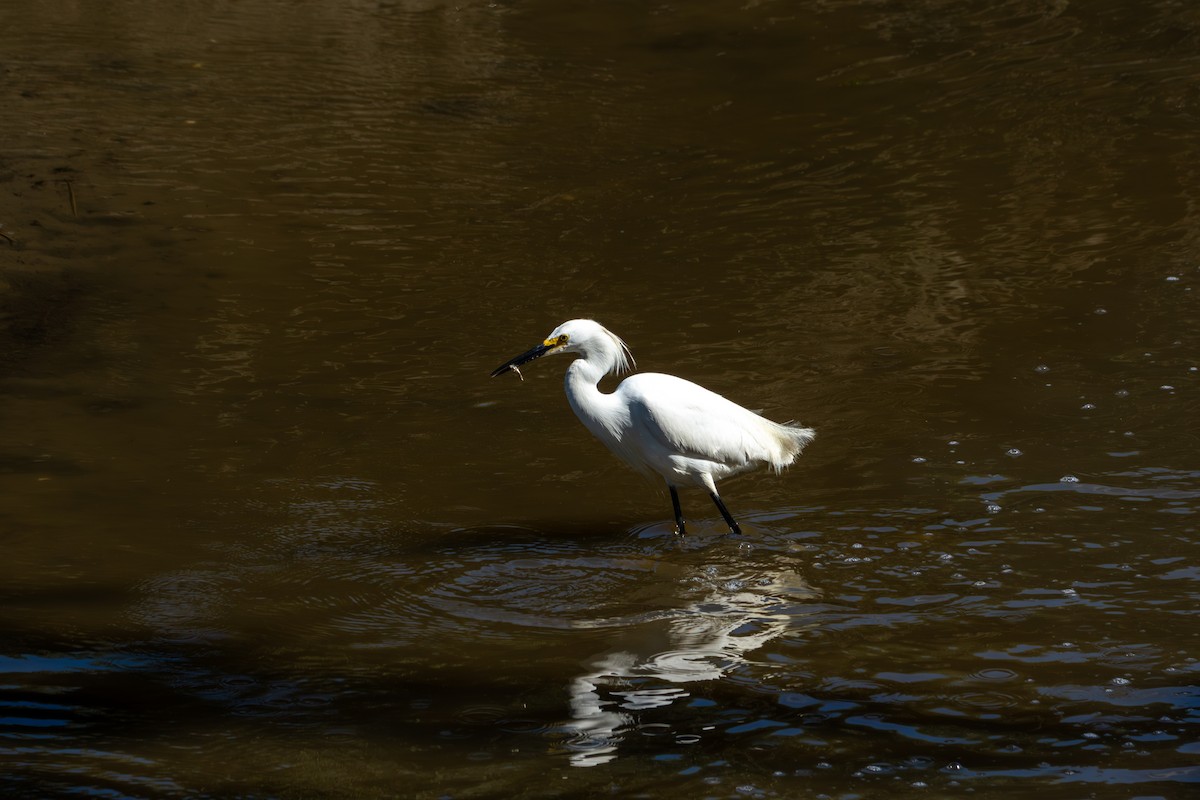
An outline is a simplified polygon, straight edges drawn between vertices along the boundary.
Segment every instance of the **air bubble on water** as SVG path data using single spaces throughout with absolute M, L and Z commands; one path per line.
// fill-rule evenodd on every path
M 1166 281 L 1171 282 L 1177 282 L 1181 280 L 1179 276 L 1177 276 L 1171 275 L 1173 276 L 1168 276 L 1166 277 Z
M 1079 477 L 1069 474 L 1062 476 L 1059 480 L 1059 482 L 1068 483 L 1079 483 Z
M 944 553 L 939 556 L 939 560 L 948 561 L 953 560 L 953 555 L 948 553 Z
M 994 504 L 989 504 L 985 507 L 987 512 L 992 514 L 999 513 L 1002 509 L 1000 505 Z
M 1099 734 L 1092 732 L 1086 732 L 1082 734 L 1082 738 L 1094 740 L 1100 738 Z
M 860 549 L 864 546 L 860 543 L 854 543 L 851 545 L 852 549 Z
M 961 443 L 957 440 L 951 440 L 947 442 L 948 446 L 957 446 Z
M 1114 393 L 1116 397 L 1123 398 L 1129 397 L 1130 393 L 1127 389 L 1119 389 Z
M 1160 386 L 1160 389 L 1166 391 L 1172 391 L 1176 388 L 1172 385 L 1169 385 L 1165 384 Z
M 1061 594 L 1069 596 L 1073 596 L 1077 595 L 1077 591 L 1072 588 L 1066 588 L 1061 590 Z
M 1106 309 L 1102 307 L 1098 307 L 1093 311 L 1097 315 L 1104 315 L 1108 313 Z
M 1023 452 L 1019 449 L 1014 447 L 1010 448 L 1006 451 L 1006 455 L 1013 457 L 1019 457 L 1023 455 Z
M 1128 685 L 1131 683 L 1130 679 L 1122 677 L 1116 677 L 1112 679 L 1111 683 L 1115 685 L 1122 686 Z
M 1089 402 L 1082 405 L 1081 409 L 1086 411 L 1095 410 L 1097 405 Z
M 1042 364 L 1038 364 L 1034 369 L 1035 373 L 1043 374 L 1048 373 L 1050 370 L 1049 366 Z
M 965 465 L 966 462 L 963 460 L 957 460 L 954 462 L 958 465 Z
M 912 463 L 918 464 L 922 464 L 927 463 L 927 459 L 925 457 L 917 456 L 912 458 Z

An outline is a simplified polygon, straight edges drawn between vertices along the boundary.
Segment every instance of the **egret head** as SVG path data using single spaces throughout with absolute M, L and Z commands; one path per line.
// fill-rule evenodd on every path
M 585 319 L 575 319 L 561 324 L 550 333 L 541 344 L 509 360 L 490 374 L 495 377 L 509 371 L 516 371 L 520 374 L 517 368 L 544 355 L 562 353 L 580 353 L 584 359 L 597 359 L 607 362 L 613 371 L 627 371 L 632 363 L 632 356 L 627 346 L 621 339 L 593 320 Z

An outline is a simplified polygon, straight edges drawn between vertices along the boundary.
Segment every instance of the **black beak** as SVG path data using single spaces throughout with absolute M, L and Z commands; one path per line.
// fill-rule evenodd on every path
M 513 371 L 525 364 L 542 356 L 556 348 L 552 345 L 540 344 L 530 350 L 511 359 L 496 369 L 491 373 L 491 377 L 496 377 L 509 371 Z

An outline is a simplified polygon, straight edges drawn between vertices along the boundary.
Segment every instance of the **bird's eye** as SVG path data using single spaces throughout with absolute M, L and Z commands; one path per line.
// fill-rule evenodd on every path
M 569 335 L 563 334 L 558 337 L 557 345 L 561 346 L 567 344 L 569 339 Z

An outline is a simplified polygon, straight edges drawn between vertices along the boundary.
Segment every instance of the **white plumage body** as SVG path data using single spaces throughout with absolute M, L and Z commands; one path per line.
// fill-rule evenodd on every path
M 628 369 L 632 360 L 623 341 L 593 320 L 573 320 L 559 326 L 538 347 L 512 359 L 493 372 L 494 377 L 545 354 L 577 352 L 580 356 L 567 369 L 564 388 L 572 409 L 591 433 L 627 464 L 646 474 L 659 474 L 669 486 L 680 532 L 684 526 L 675 487 L 685 486 L 707 489 L 733 532 L 740 531 L 718 495 L 715 482 L 766 465 L 778 472 L 792 463 L 816 433 L 808 427 L 773 422 L 695 383 L 668 374 L 644 373 L 627 377 L 612 393 L 601 392 L 598 383 L 607 374 Z
M 716 492 L 715 482 L 767 465 L 777 472 L 790 465 L 815 434 L 811 429 L 772 422 L 695 383 L 663 373 L 641 373 L 625 379 L 612 394 L 605 394 L 582 374 L 577 360 L 568 370 L 565 387 L 569 403 L 584 425 L 621 459 L 643 473 L 658 473 L 669 485 L 692 486 Z

